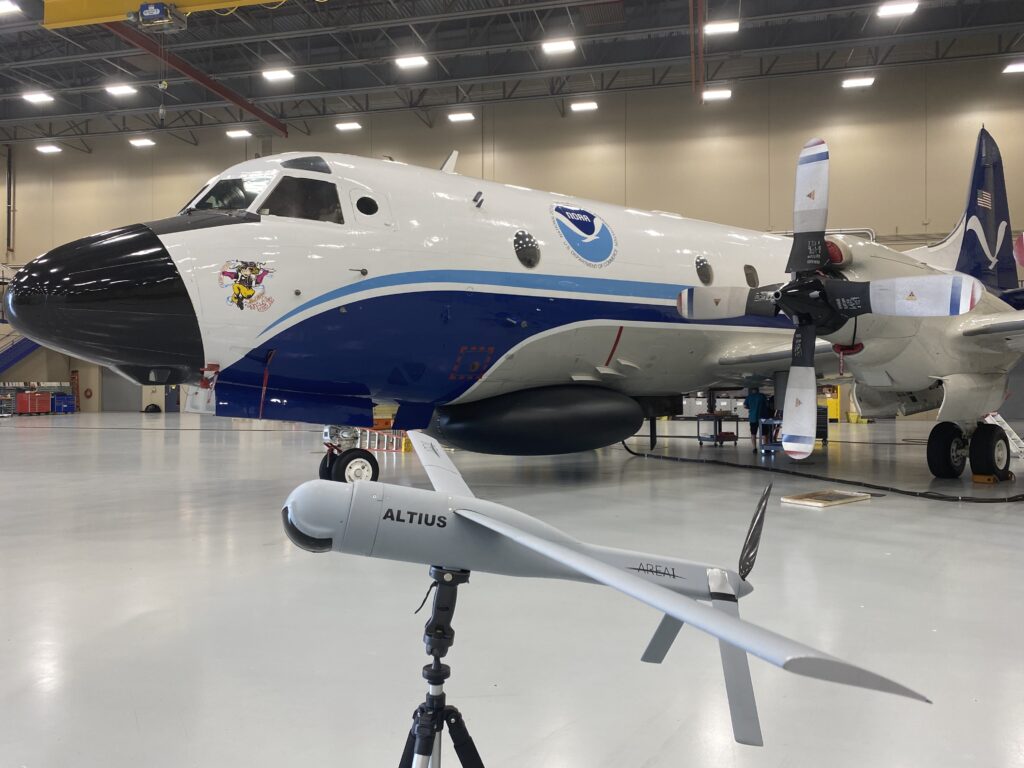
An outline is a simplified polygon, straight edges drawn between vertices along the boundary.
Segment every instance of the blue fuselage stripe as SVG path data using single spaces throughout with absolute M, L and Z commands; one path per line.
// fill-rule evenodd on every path
M 675 300 L 685 285 L 589 277 L 499 272 L 480 270 L 425 270 L 420 271 L 395 273 L 367 279 L 326 292 L 287 312 L 260 332 L 261 336 L 291 318 L 320 305 L 351 295 L 381 288 L 421 284 L 456 283 L 555 291 L 571 293 L 668 300 Z
M 950 297 L 949 313 L 952 317 L 959 313 L 959 298 L 961 293 L 962 283 L 962 278 L 959 276 L 954 276 Z
M 798 165 L 802 165 L 830 159 L 828 151 L 814 155 L 809 155 L 798 159 Z

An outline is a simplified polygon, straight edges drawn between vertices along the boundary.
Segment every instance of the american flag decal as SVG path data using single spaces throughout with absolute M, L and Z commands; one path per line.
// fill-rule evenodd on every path
M 993 202 L 991 193 L 985 190 L 977 190 L 977 206 L 991 210 L 993 205 Z

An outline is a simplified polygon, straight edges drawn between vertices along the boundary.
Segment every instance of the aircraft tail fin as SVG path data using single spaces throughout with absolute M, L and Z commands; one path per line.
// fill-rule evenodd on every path
M 915 249 L 909 253 L 924 262 L 943 269 L 953 269 L 972 276 L 981 281 L 989 291 L 997 294 L 1018 288 L 1017 261 L 1015 257 L 1003 165 L 999 148 L 989 132 L 983 128 L 979 132 L 973 168 L 963 217 L 952 233 L 936 245 Z

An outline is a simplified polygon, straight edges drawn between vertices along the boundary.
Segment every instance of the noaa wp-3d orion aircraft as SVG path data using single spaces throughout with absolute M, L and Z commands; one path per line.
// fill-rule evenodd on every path
M 69 354 L 106 365 L 141 383 L 195 383 L 215 369 L 216 415 L 370 426 L 374 403 L 397 404 L 396 429 L 427 428 L 447 443 L 470 450 L 515 455 L 574 452 L 608 445 L 634 434 L 646 417 L 677 412 L 680 394 L 719 385 L 754 383 L 795 365 L 787 395 L 785 439 L 792 456 L 806 456 L 813 446 L 814 351 L 842 350 L 862 412 L 879 417 L 941 407 L 928 447 L 929 465 L 937 476 L 958 476 L 969 453 L 976 472 L 1004 468 L 1010 458 L 1002 429 L 978 421 L 1003 402 L 1008 371 L 1021 357 L 1014 344 L 1024 335 L 1024 319 L 999 297 L 1014 266 L 1001 159 L 993 139 L 982 130 L 964 223 L 938 250 L 906 255 L 852 236 L 825 236 L 828 147 L 812 141 L 799 156 L 794 239 L 472 178 L 398 163 L 327 153 L 288 153 L 242 162 L 209 181 L 177 216 L 95 234 L 54 249 L 29 263 L 13 280 L 6 299 L 12 324 L 28 337 Z

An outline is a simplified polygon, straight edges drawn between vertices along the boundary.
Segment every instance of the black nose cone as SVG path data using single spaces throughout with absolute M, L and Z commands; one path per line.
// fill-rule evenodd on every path
M 5 298 L 11 324 L 26 336 L 46 346 L 80 358 L 115 368 L 140 383 L 168 384 L 197 382 L 204 362 L 202 342 L 196 314 L 182 277 L 157 236 L 147 226 L 138 224 L 97 234 L 60 246 L 30 262 L 12 279 Z

